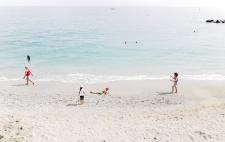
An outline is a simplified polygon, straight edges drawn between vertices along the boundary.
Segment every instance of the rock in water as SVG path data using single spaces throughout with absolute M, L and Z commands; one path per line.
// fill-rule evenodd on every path
M 207 23 L 211 23 L 215 21 L 213 20 L 206 20 Z
M 220 23 L 220 20 L 216 20 L 215 23 Z

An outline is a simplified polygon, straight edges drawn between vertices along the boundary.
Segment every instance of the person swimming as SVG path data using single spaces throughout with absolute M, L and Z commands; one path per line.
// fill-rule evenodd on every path
M 103 91 L 99 92 L 95 92 L 91 91 L 90 93 L 92 94 L 105 95 L 109 95 L 109 88 L 105 88 Z
M 27 55 L 27 60 L 29 64 L 30 61 L 30 57 L 31 56 Z
M 33 77 L 33 75 L 30 70 L 26 65 L 25 67 L 25 74 L 23 78 L 24 80 L 26 77 L 26 83 L 27 81 L 26 85 L 30 85 L 29 84 L 30 81 L 34 86 L 34 82 L 30 80 L 30 75 L 32 75 Z
M 171 74 L 171 80 L 169 80 L 173 82 L 172 88 L 172 92 L 171 93 L 177 93 L 177 88 L 178 78 L 178 74 L 176 71 L 173 76 Z M 175 92 L 174 91 L 175 89 Z

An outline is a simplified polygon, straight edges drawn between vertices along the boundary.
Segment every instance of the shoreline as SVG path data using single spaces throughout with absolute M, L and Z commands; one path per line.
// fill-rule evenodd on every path
M 153 97 L 160 96 L 166 97 L 167 96 L 175 96 L 179 97 L 181 96 L 189 102 L 194 101 L 205 100 L 214 98 L 220 100 L 225 97 L 224 95 L 225 93 L 224 87 L 225 81 L 207 81 L 179 80 L 178 85 L 178 94 L 170 94 L 171 90 L 172 83 L 168 80 L 156 80 L 144 81 L 138 80 L 140 81 L 119 81 L 102 83 L 90 84 L 83 84 L 87 94 L 89 94 L 85 97 L 93 99 L 100 97 L 105 97 L 106 99 L 111 97 L 122 98 L 127 99 L 125 98 L 142 99 L 146 99 L 147 98 L 152 99 Z M 5 81 L 0 83 L 0 93 L 3 95 L 0 97 L 5 97 L 9 96 L 15 97 L 16 95 L 20 95 L 24 97 L 31 97 L 30 99 L 34 99 L 44 96 L 49 98 L 53 97 L 57 100 L 56 96 L 62 99 L 66 99 L 66 97 L 74 98 L 79 96 L 78 95 L 79 88 L 81 84 L 73 83 L 64 83 L 51 81 L 47 82 L 35 82 L 34 86 L 32 85 L 26 86 L 24 81 Z M 93 91 L 101 91 L 107 87 L 110 89 L 110 96 L 103 96 L 91 94 L 88 92 Z M 32 98 L 32 97 L 36 97 L 37 98 Z

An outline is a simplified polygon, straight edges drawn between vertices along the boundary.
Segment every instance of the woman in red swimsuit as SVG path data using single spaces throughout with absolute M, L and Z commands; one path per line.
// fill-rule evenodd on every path
M 33 75 L 30 70 L 26 65 L 25 67 L 25 71 L 24 80 L 26 77 L 27 83 L 26 84 L 27 86 L 30 81 L 34 86 L 34 82 L 30 80 L 29 76 L 32 75 L 33 77 Z

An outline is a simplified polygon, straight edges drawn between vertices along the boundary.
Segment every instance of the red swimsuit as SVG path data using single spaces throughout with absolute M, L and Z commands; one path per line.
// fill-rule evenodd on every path
M 32 72 L 28 69 L 27 68 L 26 75 L 28 77 L 29 77 L 31 73 Z

